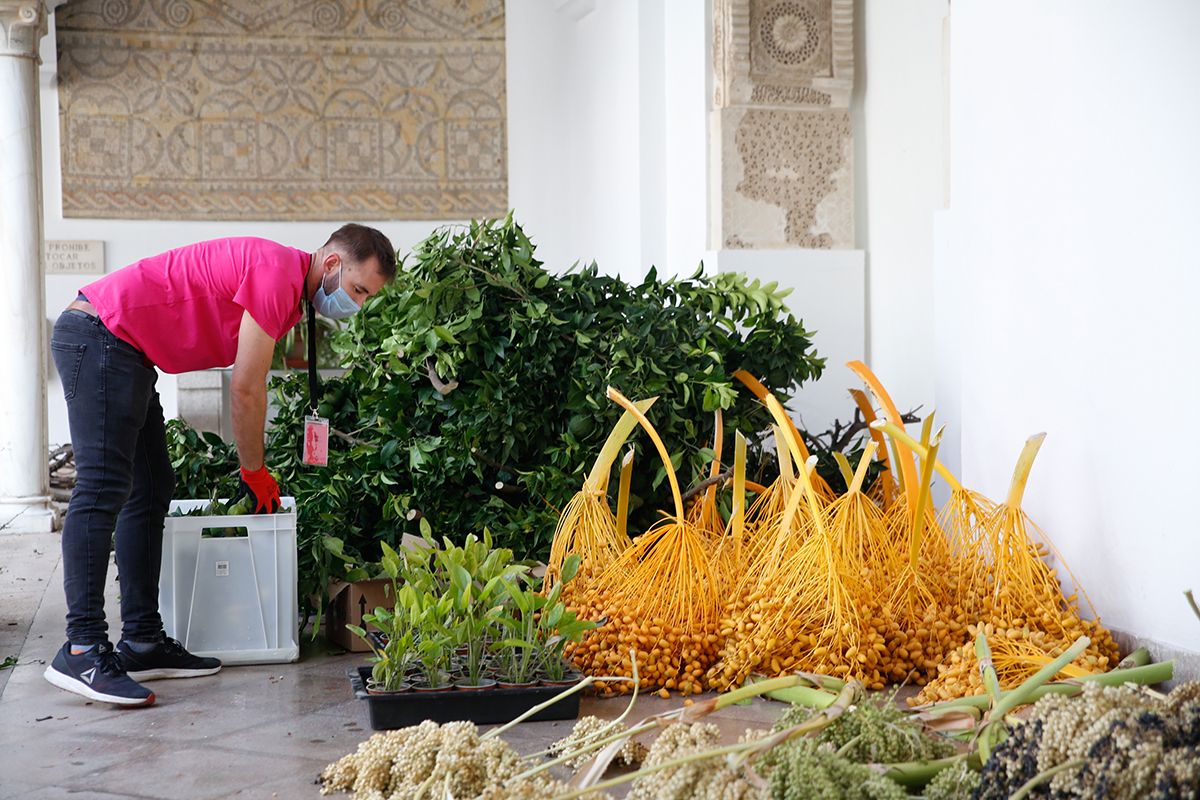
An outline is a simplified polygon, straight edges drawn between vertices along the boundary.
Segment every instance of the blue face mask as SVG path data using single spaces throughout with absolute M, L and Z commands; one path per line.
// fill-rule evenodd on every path
M 341 274 L 341 266 L 339 268 L 337 287 L 332 293 L 326 293 L 323 281 L 313 298 L 313 304 L 316 311 L 327 318 L 336 319 L 343 319 L 351 316 L 360 310 L 360 307 L 342 287 L 340 282 Z

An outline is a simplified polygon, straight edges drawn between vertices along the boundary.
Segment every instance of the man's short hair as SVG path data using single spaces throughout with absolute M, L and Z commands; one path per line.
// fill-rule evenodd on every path
M 330 237 L 324 247 L 337 249 L 355 262 L 363 265 L 373 257 L 378 260 L 379 272 L 389 281 L 393 280 L 396 274 L 395 251 L 387 237 L 377 229 L 354 223 L 349 223 L 336 230 Z

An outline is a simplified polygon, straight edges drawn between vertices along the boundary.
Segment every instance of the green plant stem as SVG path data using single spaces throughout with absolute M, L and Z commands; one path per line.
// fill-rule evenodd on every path
M 784 702 L 791 702 L 785 699 L 787 694 L 793 688 L 819 689 L 830 693 L 834 697 L 846 686 L 846 681 L 835 677 L 816 673 L 796 672 L 787 677 L 799 678 L 798 682 L 792 686 L 786 687 L 782 690 L 772 690 L 763 695 L 772 699 L 778 699 Z M 746 680 L 745 685 L 752 685 L 761 683 L 767 679 L 760 676 L 752 677 Z M 783 697 L 776 697 L 782 693 Z
M 993 749 L 1001 740 L 1007 729 L 1007 715 L 1016 707 L 1028 703 L 1031 695 L 1040 687 L 1055 676 L 1068 664 L 1075 660 L 1081 653 L 1085 651 L 1091 640 L 1086 636 L 1081 636 L 1062 653 L 1040 669 L 1010 693 L 994 698 L 987 719 L 979 729 L 976 741 L 981 763 L 986 763 Z
M 718 710 L 745 700 L 760 696 L 770 696 L 780 690 L 795 688 L 804 688 L 806 683 L 812 682 L 808 675 L 796 674 L 761 680 L 747 684 L 718 696 L 714 701 L 714 710 Z M 848 684 L 843 683 L 839 690 L 843 690 Z
M 1170 680 L 1173 676 L 1173 660 L 1075 678 L 1065 681 L 1044 684 L 1031 693 L 1026 702 L 1032 703 L 1048 694 L 1062 694 L 1071 696 L 1081 693 L 1083 684 L 1094 682 L 1106 686 L 1118 686 L 1128 683 L 1151 685 Z M 991 704 L 990 696 L 981 694 L 918 707 L 914 711 L 947 711 L 959 708 L 971 708 L 985 711 Z M 1006 697 L 1012 691 L 1003 693 Z
M 1200 605 L 1198 605 L 1191 589 L 1184 591 L 1184 594 L 1193 612 L 1199 620 L 1200 618 Z
M 1135 667 L 1145 666 L 1151 663 L 1149 650 L 1145 647 L 1139 647 L 1129 654 L 1117 664 L 1116 669 L 1120 670 Z
M 769 699 L 819 710 L 828 707 L 836 700 L 836 694 L 820 689 L 803 686 L 796 686 L 770 692 L 766 694 Z
M 1056 775 L 1067 770 L 1077 768 L 1086 763 L 1086 759 L 1075 759 L 1047 769 L 1039 773 L 1026 782 L 1011 796 L 1009 800 L 1022 800 L 1030 794 L 1034 789 L 1050 780 Z
M 864 734 L 861 733 L 853 737 L 835 751 L 838 756 L 845 757 L 848 752 L 863 739 Z
M 907 762 L 877 765 L 884 769 L 884 776 L 906 787 L 911 788 L 923 786 L 944 770 L 964 761 L 970 768 L 978 770 L 980 766 L 978 754 L 974 752 L 967 752 L 944 758 L 926 761 Z
M 1061 654 L 1040 669 L 1010 693 L 998 700 L 992 710 L 992 716 L 1002 718 L 1015 708 L 1028 703 L 1028 697 L 1038 688 L 1054 678 L 1068 664 L 1074 661 L 1092 642 L 1087 636 L 1081 636 Z
M 975 650 L 982 681 L 987 694 L 994 704 L 999 703 L 1002 694 L 996 671 L 994 667 L 991 649 L 982 630 L 977 633 L 975 645 Z

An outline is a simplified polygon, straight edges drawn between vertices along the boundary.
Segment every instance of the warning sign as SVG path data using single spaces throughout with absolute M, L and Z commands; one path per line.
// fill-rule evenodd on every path
M 47 240 L 45 244 L 45 255 L 44 260 L 47 274 L 77 275 L 88 274 L 105 274 L 105 261 L 104 242 L 96 240 Z

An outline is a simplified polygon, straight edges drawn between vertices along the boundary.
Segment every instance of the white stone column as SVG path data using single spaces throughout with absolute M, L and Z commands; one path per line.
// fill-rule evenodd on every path
M 42 0 L 0 0 L 0 383 L 0 533 L 49 531 L 53 521 L 48 489 L 46 384 L 48 361 L 44 304 L 39 104 L 37 75 L 39 43 L 47 28 L 47 16 Z

